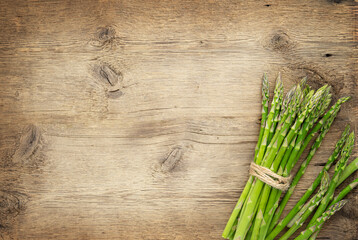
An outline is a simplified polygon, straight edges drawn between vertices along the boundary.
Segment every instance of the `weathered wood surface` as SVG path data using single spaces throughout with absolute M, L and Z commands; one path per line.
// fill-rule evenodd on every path
M 1 189 L 0 220 L 1 237 L 7 239 L 220 239 L 221 233 L 236 201 L 248 177 L 248 171 L 259 129 L 260 105 L 260 80 L 263 72 L 269 72 L 271 86 L 278 71 L 282 72 L 286 90 L 306 74 L 314 87 L 327 83 L 332 85 L 335 98 L 350 94 L 354 98 L 345 105 L 301 182 L 290 204 L 296 201 L 321 169 L 320 163 L 326 160 L 345 124 L 349 123 L 357 130 L 358 105 L 357 90 L 357 31 L 357 6 L 353 1 L 153 1 L 24 1 L 2 0 L 0 4 L 0 115 Z M 318 239 L 357 239 L 357 190 L 349 195 L 350 203 L 326 224 Z

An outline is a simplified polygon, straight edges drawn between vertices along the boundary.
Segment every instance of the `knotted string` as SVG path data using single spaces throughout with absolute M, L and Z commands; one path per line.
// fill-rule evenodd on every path
M 250 175 L 257 177 L 258 179 L 274 188 L 275 188 L 284 192 L 287 191 L 290 186 L 291 176 L 287 177 L 284 177 L 275 173 L 269 169 L 265 167 L 258 165 L 253 162 L 252 161 L 249 171 Z

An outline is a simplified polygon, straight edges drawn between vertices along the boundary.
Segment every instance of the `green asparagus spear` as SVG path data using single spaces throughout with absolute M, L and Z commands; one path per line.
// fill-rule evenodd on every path
M 262 228 L 261 225 L 261 221 L 265 221 L 264 220 L 263 212 L 266 206 L 265 206 L 266 203 L 262 201 L 260 201 L 261 206 L 263 203 L 264 205 L 262 208 L 263 210 L 260 211 L 260 216 L 256 216 L 255 222 L 254 225 L 255 229 L 254 231 L 255 233 L 253 237 L 251 237 L 251 240 L 256 239 L 259 237 L 260 229 Z M 288 159 L 295 145 L 295 144 L 297 137 L 295 137 L 291 142 L 291 143 L 287 151 L 285 152 L 284 159 Z M 268 202 L 267 204 L 268 206 L 272 203 Z M 271 189 L 274 190 L 276 189 Z M 257 214 L 259 214 L 258 212 Z M 265 187 L 266 189 L 266 186 Z
M 279 167 L 278 174 L 287 177 L 292 168 L 295 164 L 300 156 L 298 155 L 301 151 L 305 139 L 307 134 L 319 117 L 325 111 L 329 104 L 331 100 L 331 96 L 329 92 L 331 87 L 325 86 L 317 91 L 322 91 L 322 96 L 319 100 L 317 106 L 312 113 L 305 121 L 297 136 L 297 142 L 294 147 L 293 151 L 290 154 L 289 160 L 284 158 L 281 162 Z M 281 191 L 277 189 L 273 189 L 270 194 L 270 196 L 265 197 L 264 194 L 261 200 L 267 202 L 266 211 L 264 215 L 265 216 L 260 229 L 259 239 L 264 240 L 274 213 L 278 205 L 278 202 L 281 195 Z M 333 122 L 335 115 L 329 120 Z M 272 188 L 266 184 L 264 192 L 266 188 Z M 330 126 L 329 122 L 328 120 L 326 126 Z M 272 166 L 274 170 L 278 166 Z M 269 200 L 266 199 L 269 198 Z
M 323 198 L 325 194 L 328 189 L 329 183 L 329 178 L 327 172 L 324 172 L 321 183 L 321 186 L 319 191 L 316 195 L 311 198 L 306 207 L 302 209 L 302 211 L 298 213 L 299 217 L 297 219 L 291 226 L 287 232 L 279 239 L 281 240 L 286 240 L 298 229 L 302 226 L 304 222 L 311 214 L 319 204 Z
M 309 116 L 316 107 L 322 97 L 324 88 L 321 88 L 313 95 L 307 103 L 304 110 L 300 113 L 294 124 L 290 126 L 290 130 L 286 136 L 288 129 L 282 128 L 281 132 L 276 132 L 275 135 L 278 135 L 277 139 L 275 142 L 271 151 L 266 154 L 264 160 L 264 167 L 270 167 L 274 161 L 281 162 L 282 158 L 287 147 L 281 148 L 281 144 L 285 138 L 285 142 L 290 143 L 294 136 L 296 136 L 298 131 L 305 120 L 307 116 Z M 249 197 L 250 199 L 244 211 L 243 218 L 239 218 L 239 223 L 234 238 L 235 240 L 244 239 L 249 228 L 251 224 L 254 213 L 253 211 L 256 205 L 258 197 L 264 185 L 262 181 L 258 180 L 255 185 L 251 195 Z M 275 173 L 279 169 L 274 169 Z
M 279 90 L 278 97 L 279 97 L 278 102 L 278 103 L 276 106 L 274 115 L 273 120 L 273 122 L 271 126 L 268 138 L 268 142 L 271 142 L 273 136 L 276 129 L 277 125 L 279 121 L 281 110 L 283 103 L 283 86 L 281 80 L 281 86 Z M 278 78 L 281 79 L 281 76 L 279 72 Z
M 358 186 L 358 178 L 357 178 L 353 181 L 337 195 L 332 201 L 328 207 L 328 208 L 340 201 L 352 190 L 356 187 Z M 310 238 L 310 240 L 315 240 L 320 230 L 317 230 Z
M 267 88 L 267 95 L 265 95 L 263 86 L 263 105 L 261 125 L 259 137 L 255 152 L 254 162 L 259 165 L 263 166 L 280 175 L 288 176 L 293 167 L 312 138 L 321 130 L 321 132 L 312 148 L 303 166 L 292 183 L 296 185 L 305 168 L 319 146 L 325 134 L 325 127 L 331 124 L 342 103 L 350 98 L 341 98 L 336 103 L 312 129 L 312 127 L 319 117 L 324 113 L 330 102 L 331 98 L 329 91 L 330 87 L 326 86 L 319 89 L 316 93 L 309 88 L 304 80 L 298 85 L 291 89 L 282 102 L 283 89 L 280 74 L 277 79 L 274 94 L 269 114 L 268 112 L 268 85 Z M 263 240 L 269 227 L 272 229 L 280 216 L 285 205 L 281 208 L 277 209 L 281 192 L 266 185 L 260 180 L 250 176 L 249 180 L 235 207 L 231 216 L 223 233 L 223 237 L 237 240 L 250 239 L 254 240 L 258 239 Z M 325 210 L 328 203 L 324 202 L 325 208 L 321 202 L 328 201 L 333 197 L 334 189 L 332 185 L 338 186 L 339 181 L 343 181 L 356 166 L 345 174 L 344 173 L 345 164 L 339 168 L 339 177 L 334 176 L 334 182 L 329 185 L 327 193 L 323 196 L 311 206 L 307 205 L 297 216 L 293 221 L 298 220 L 299 224 L 303 224 L 304 220 L 302 217 L 308 217 L 315 207 L 318 206 L 319 211 Z M 295 232 L 300 225 L 297 224 L 288 231 Z M 266 75 L 263 76 L 263 84 L 268 84 Z M 319 229 L 313 234 L 311 238 L 317 236 Z M 314 190 L 310 193 L 306 195 L 306 201 Z M 279 214 L 273 214 L 276 209 Z M 266 102 L 266 112 L 265 109 L 265 100 Z
M 343 171 L 347 163 L 347 161 L 350 155 L 353 148 L 354 142 L 354 130 L 349 136 L 346 143 L 344 148 L 343 149 L 341 155 L 342 156 L 338 163 L 336 165 L 334 174 L 328 190 L 325 196 L 321 202 L 317 210 L 308 225 L 310 227 L 312 226 L 318 217 L 322 215 L 322 214 L 326 209 L 330 201 L 332 200 L 335 189 L 337 186 L 341 172 Z
M 268 110 L 269 90 L 269 86 L 268 79 L 265 73 L 262 79 L 262 113 L 261 126 L 259 138 L 255 151 L 254 162 L 257 162 L 257 158 L 259 149 L 265 147 L 261 147 L 262 143 L 262 138 L 264 137 L 264 133 L 266 133 L 266 138 L 268 134 L 267 128 L 270 128 L 271 123 L 267 121 L 272 121 L 272 116 L 269 120 L 267 114 Z M 229 234 L 232 230 L 232 227 L 238 216 L 241 210 L 241 208 L 251 187 L 255 177 L 251 176 L 246 184 L 244 189 L 240 196 L 238 201 L 229 219 L 223 232 L 222 237 L 227 238 Z M 279 87 L 282 87 L 282 84 L 276 84 L 276 92 Z M 273 103 L 271 108 L 276 105 L 275 99 L 274 97 Z M 275 94 L 276 100 L 278 95 Z M 288 98 L 286 102 L 289 102 Z M 271 115 L 274 114 L 270 112 Z
M 323 213 L 319 218 L 315 219 L 314 223 L 304 231 L 297 237 L 296 236 L 295 240 L 305 240 L 309 238 L 314 232 L 321 229 L 323 224 L 335 213 L 341 209 L 346 203 L 347 201 L 345 200 L 343 200 L 335 204 L 328 208 L 328 210 Z
M 337 114 L 339 109 L 331 115 L 331 117 L 326 121 L 322 127 L 322 131 L 311 148 L 311 149 L 305 161 L 303 162 L 301 167 L 297 174 L 293 180 L 289 189 L 286 193 L 284 197 L 283 201 L 287 202 L 292 194 L 295 187 L 303 174 L 304 174 L 305 170 L 316 151 L 319 147 L 324 137 L 328 131 L 335 118 Z M 264 239 L 268 230 L 268 228 L 272 218 L 274 217 L 274 211 L 276 210 L 281 193 L 277 190 L 272 190 L 267 209 L 265 213 L 265 221 L 263 225 L 260 230 L 260 239 Z M 325 102 L 326 107 L 330 101 L 329 97 L 327 102 L 326 100 Z M 299 144 L 296 149 L 300 150 L 301 146 Z M 324 111 L 322 111 L 318 114 L 320 114 Z
M 329 207 L 333 205 L 334 204 L 335 204 L 340 201 L 352 190 L 356 187 L 358 186 L 358 178 L 357 178 L 353 181 L 337 195 L 332 201 L 329 206 Z
M 282 231 L 287 224 L 303 205 L 311 195 L 318 186 L 323 174 L 323 170 L 322 170 L 314 182 L 304 195 L 290 212 L 275 228 L 275 226 L 279 219 L 289 198 L 290 197 L 284 197 L 282 201 L 277 209 L 275 213 L 269 229 L 270 234 L 268 235 L 267 239 L 273 239 L 278 233 Z M 309 135 L 305 140 L 304 146 L 307 146 L 308 142 L 318 130 L 323 124 L 328 119 L 337 111 L 340 109 L 341 104 L 348 100 L 350 98 L 340 98 L 331 108 L 327 113 L 311 131 Z M 336 160 L 345 142 L 349 132 L 348 126 L 343 133 L 341 139 L 337 143 L 334 151 L 327 162 L 324 168 L 327 171 L 335 160 Z
M 269 92 L 269 84 L 267 76 L 267 74 L 264 74 L 262 80 L 262 113 L 259 137 L 257 144 L 255 148 L 255 152 L 254 161 L 256 162 L 257 155 L 259 148 L 260 147 L 264 131 L 265 131 L 265 126 L 267 119 L 268 110 Z
M 337 186 L 338 186 L 347 178 L 358 169 L 358 158 L 357 158 L 349 164 L 343 171 L 340 176 Z M 343 199 L 349 192 L 357 186 L 358 186 L 358 179 L 356 179 L 352 182 L 344 189 L 333 199 L 328 207 L 329 207 Z M 314 240 L 319 232 L 320 231 L 316 231 L 314 235 L 316 236 L 310 236 L 310 240 Z
M 344 169 L 339 178 L 338 182 L 338 186 L 347 178 L 354 172 L 358 169 L 358 158 L 355 159 Z

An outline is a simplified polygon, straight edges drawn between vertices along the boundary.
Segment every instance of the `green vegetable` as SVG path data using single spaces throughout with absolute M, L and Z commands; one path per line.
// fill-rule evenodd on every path
M 338 157 L 348 137 L 349 132 L 350 128 L 347 126 L 342 134 L 341 138 L 338 141 L 332 154 L 329 158 L 326 164 L 315 180 L 298 202 L 293 208 L 286 216 L 270 233 L 265 239 L 271 240 L 281 232 L 296 214 L 302 207 L 315 190 L 321 181 L 324 172 L 329 170 L 333 163 Z M 272 228 L 281 215 L 287 202 L 288 202 L 289 198 L 293 193 L 288 190 L 276 211 L 275 216 L 271 224 L 270 228 Z M 338 111 L 341 105 L 339 100 L 335 105 L 333 105 L 330 111 L 326 115 L 330 112 L 334 112 Z M 295 180 L 291 183 L 294 185 Z
M 337 164 L 336 165 L 334 174 L 328 190 L 325 196 L 320 204 L 318 208 L 308 225 L 308 227 L 310 227 L 315 223 L 316 219 L 322 215 L 322 214 L 326 209 L 329 203 L 332 199 L 334 194 L 335 188 L 337 187 L 341 172 L 344 170 L 347 163 L 349 157 L 352 151 L 354 144 L 354 130 L 349 136 L 341 154 L 341 158 Z
M 315 92 L 317 93 L 307 94 L 309 98 L 304 106 L 300 106 L 301 101 L 299 101 L 296 108 L 299 112 L 297 119 L 291 122 L 291 120 L 284 122 L 286 123 L 290 123 L 294 122 L 291 126 L 283 127 L 280 132 L 276 132 L 273 138 L 274 143 L 269 151 L 265 155 L 263 162 L 263 166 L 268 168 L 271 167 L 272 172 L 277 172 L 284 154 L 288 146 L 294 137 L 297 136 L 299 129 L 306 119 L 310 119 L 311 115 L 317 107 L 321 99 L 325 94 L 325 90 L 328 86 L 324 86 Z M 260 195 L 261 191 L 265 184 L 261 181 L 257 180 L 253 190 L 246 205 L 242 216 L 239 220 L 234 239 L 245 239 L 246 234 L 251 224 L 254 214 L 254 209 Z M 267 200 L 268 195 L 264 191 L 262 198 Z M 297 86 L 297 90 L 300 92 L 300 96 L 302 96 L 302 92 L 299 86 Z M 277 138 L 274 142 L 274 140 L 277 135 Z M 292 119 L 289 116 L 288 119 Z
M 262 79 L 262 112 L 261 125 L 260 130 L 259 137 L 255 150 L 254 162 L 256 162 L 258 154 L 259 149 L 261 148 L 262 140 L 265 130 L 266 125 L 268 118 L 268 112 L 269 90 L 269 84 L 268 79 L 266 74 L 265 73 Z M 241 210 L 241 208 L 245 200 L 247 195 L 249 192 L 254 179 L 255 178 L 251 175 L 233 211 L 222 235 L 222 237 L 227 238 L 229 237 L 230 232 L 233 232 L 232 228 L 233 228 L 235 222 L 237 225 L 237 218 Z
M 306 159 L 302 164 L 296 175 L 291 183 L 291 185 L 281 202 L 281 206 L 283 206 L 287 203 L 295 188 L 300 179 L 304 173 L 309 163 L 320 146 L 323 139 L 327 133 L 336 116 L 338 112 L 337 110 L 336 113 L 331 115 L 331 116 L 325 123 L 322 127 L 322 130 L 320 134 L 317 138 L 312 146 L 310 151 Z M 269 226 L 271 222 L 274 217 L 279 218 L 277 211 L 278 206 L 280 197 L 282 192 L 274 188 L 271 193 L 270 197 L 265 214 L 264 220 L 265 221 L 261 228 L 260 233 L 260 239 L 265 239 L 268 229 L 269 231 Z M 300 149 L 301 145 L 297 145 L 295 149 Z M 296 160 L 294 161 L 298 161 L 299 156 L 298 156 Z M 283 173 L 279 172 L 280 176 Z M 275 213 L 276 210 L 276 215 Z
M 358 186 L 358 178 L 357 178 L 353 181 L 337 195 L 332 201 L 328 207 L 330 207 L 340 201 L 352 190 L 356 187 Z M 320 230 L 317 230 L 310 238 L 310 240 L 315 240 Z
M 289 238 L 294 232 L 302 226 L 304 222 L 311 214 L 319 204 L 324 197 L 329 185 L 329 178 L 328 173 L 324 172 L 321 183 L 321 186 L 319 192 L 313 197 L 311 199 L 297 214 L 292 220 L 290 224 L 290 229 L 279 239 L 281 240 L 285 240 Z
M 323 224 L 335 213 L 341 209 L 346 203 L 348 201 L 343 200 L 335 204 L 328 208 L 328 210 L 323 213 L 321 217 L 317 218 L 313 223 L 311 227 L 309 227 L 304 231 L 297 237 L 296 236 L 295 240 L 305 240 L 309 238 L 314 232 L 321 229 Z
M 358 169 L 358 158 L 355 159 L 344 169 L 339 178 L 338 182 L 338 186 L 347 178 L 354 172 Z
M 305 194 L 297 209 L 290 212 L 290 216 L 283 223 L 275 226 L 283 210 L 295 187 L 304 173 L 309 163 L 320 146 L 322 141 L 338 113 L 342 104 L 350 98 L 341 98 L 325 113 L 331 101 L 330 87 L 326 85 L 313 92 L 304 79 L 295 86 L 283 97 L 283 85 L 279 74 L 276 80 L 273 99 L 269 110 L 268 105 L 269 92 L 267 75 L 263 75 L 262 100 L 262 116 L 259 136 L 255 151 L 253 162 L 283 177 L 289 177 L 292 170 L 305 149 L 318 133 L 319 134 L 312 146 L 309 153 L 279 206 L 279 202 L 282 191 L 264 183 L 258 178 L 251 176 L 248 181 L 228 221 L 222 236 L 227 239 L 240 240 L 248 239 L 255 240 L 273 239 L 291 220 L 293 225 L 285 236 L 289 236 L 300 227 L 317 206 L 321 211 L 321 201 L 325 200 L 329 194 L 333 196 L 330 186 L 333 184 L 337 186 L 339 180 L 345 177 L 354 167 L 344 174 L 344 165 L 340 169 L 339 174 L 342 178 L 333 177 L 335 183 L 325 184 L 329 187 L 322 188 L 305 206 L 305 203 L 319 183 L 325 181 L 326 177 L 322 178 L 323 172 L 317 178 L 309 193 Z M 336 147 L 335 151 L 324 168 L 328 170 L 338 156 L 346 140 L 349 128 Z M 343 156 L 351 153 L 342 151 Z

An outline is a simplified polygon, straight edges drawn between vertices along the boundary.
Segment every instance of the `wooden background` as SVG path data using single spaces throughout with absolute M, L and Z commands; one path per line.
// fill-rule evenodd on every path
M 308 76 L 310 84 L 316 88 L 327 82 L 332 85 L 334 98 L 350 95 L 354 98 L 344 106 L 290 202 L 290 207 L 310 184 L 321 169 L 345 125 L 349 123 L 356 131 L 358 122 L 357 51 L 357 3 L 353 1 L 253 1 L 215 0 L 189 1 L 128 0 L 72 1 L 1 0 L 0 5 L 0 154 L 1 159 L 0 200 L 0 234 L 3 239 L 204 239 L 220 239 L 223 228 L 248 177 L 248 166 L 251 161 L 259 130 L 261 78 L 263 72 L 268 72 L 271 86 L 277 74 L 281 70 L 286 91 L 303 76 Z M 318 239 L 357 239 L 358 194 L 356 190 L 348 196 L 351 202 L 325 225 Z

